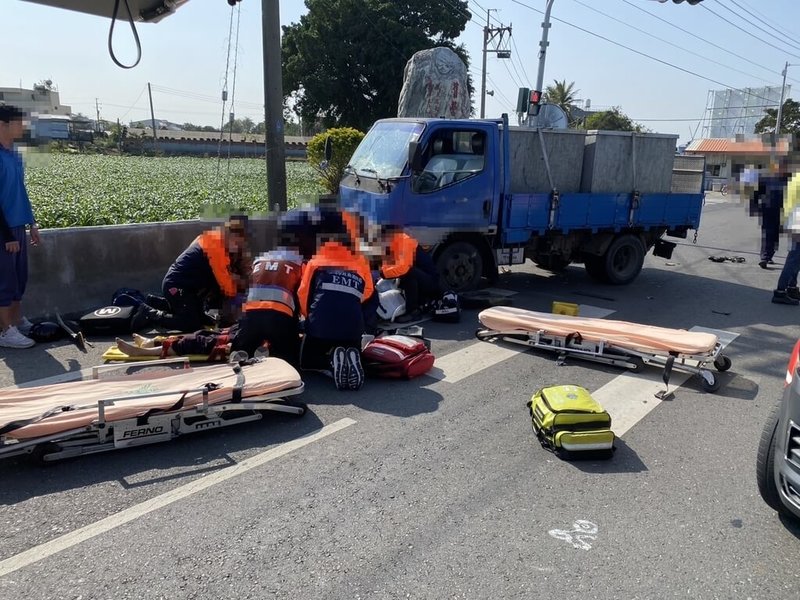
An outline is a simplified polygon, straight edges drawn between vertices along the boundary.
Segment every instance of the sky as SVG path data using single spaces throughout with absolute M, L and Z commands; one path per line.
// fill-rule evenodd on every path
M 590 100 L 593 110 L 616 106 L 654 132 L 679 134 L 681 143 L 700 137 L 710 90 L 781 85 L 783 65 L 790 62 L 787 84 L 800 87 L 800 2 L 796 0 L 705 0 L 698 6 L 650 0 L 554 0 L 544 79 L 546 85 L 560 79 L 575 83 L 579 100 Z M 227 74 L 229 98 L 234 97 L 236 117 L 263 121 L 261 1 L 241 0 L 235 13 L 225 0 L 191 0 L 157 24 L 137 23 L 142 49 L 141 63 L 131 69 L 121 69 L 112 62 L 107 49 L 110 19 L 36 4 L 25 0 L 0 0 L 0 57 L 0 87 L 31 87 L 36 82 L 50 78 L 61 94 L 61 103 L 94 118 L 98 105 L 101 119 L 128 121 L 149 118 L 147 83 L 151 83 L 156 119 L 219 126 L 222 119 L 221 93 Z M 513 115 L 519 87 L 535 87 L 542 17 L 547 0 L 469 0 L 471 20 L 457 42 L 465 44 L 476 89 L 475 106 L 479 110 L 483 28 L 490 8 L 492 26 L 511 25 L 511 59 L 499 59 L 490 53 L 487 60 L 487 89 L 495 93 L 486 97 L 486 117 L 498 117 L 505 112 Z M 136 59 L 135 45 L 129 25 L 122 21 L 115 26 L 113 44 L 118 59 L 125 64 Z M 280 0 L 281 24 L 296 22 L 307 10 L 303 0 Z

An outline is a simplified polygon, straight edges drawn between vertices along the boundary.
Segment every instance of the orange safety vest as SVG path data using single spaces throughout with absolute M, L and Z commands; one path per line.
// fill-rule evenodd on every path
M 204 232 L 195 239 L 208 260 L 214 276 L 224 295 L 231 298 L 236 296 L 237 292 L 236 285 L 231 273 L 231 261 L 225 243 L 223 232 L 217 229 Z
M 362 298 L 362 303 L 369 299 L 375 291 L 368 261 L 361 254 L 352 252 L 340 243 L 328 241 L 324 244 L 313 258 L 308 262 L 303 270 L 302 278 L 298 293 L 301 311 L 304 316 L 308 316 L 309 295 L 314 292 L 311 288 L 315 271 L 320 268 L 337 267 L 355 272 L 364 279 L 364 288 Z
M 384 278 L 389 279 L 399 278 L 405 275 L 410 271 L 414 264 L 418 243 L 414 238 L 403 232 L 398 232 L 393 235 L 390 242 L 388 255 L 384 260 L 381 266 L 381 273 Z
M 243 306 L 243 311 L 264 310 L 274 310 L 293 317 L 297 311 L 295 297 L 301 282 L 302 272 L 302 258 L 297 253 L 282 251 L 273 251 L 260 256 L 254 261 L 247 298 Z

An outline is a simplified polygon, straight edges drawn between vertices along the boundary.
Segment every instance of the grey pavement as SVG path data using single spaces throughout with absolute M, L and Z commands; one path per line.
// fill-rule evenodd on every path
M 756 447 L 767 412 L 780 395 L 788 356 L 799 335 L 800 308 L 769 303 L 778 270 L 758 268 L 759 226 L 733 197 L 712 198 L 705 208 L 698 239 L 681 240 L 671 261 L 649 256 L 641 276 L 624 288 L 594 284 L 578 265 L 557 276 L 526 266 L 502 275 L 496 287 L 515 290 L 514 305 L 547 312 L 555 299 L 616 310 L 610 318 L 680 328 L 698 325 L 740 333 L 727 352 L 734 362 L 717 394 L 703 393 L 696 380 L 690 380 L 622 436 L 613 460 L 564 462 L 542 449 L 533 436 L 525 403 L 539 386 L 569 382 L 595 391 L 621 374 L 620 369 L 571 360 L 559 368 L 552 354 L 522 351 L 487 369 L 476 360 L 474 373 L 454 383 L 423 377 L 408 382 L 370 380 L 360 393 L 339 393 L 325 377 L 308 375 L 303 399 L 311 408 L 304 417 L 267 416 L 264 420 L 155 445 L 67 461 L 43 468 L 17 458 L 0 462 L 0 562 L 184 486 L 348 417 L 356 423 L 318 441 L 0 577 L 0 598 L 479 598 L 736 598 L 793 599 L 800 596 L 797 568 L 800 528 L 779 519 L 758 497 L 754 471 Z M 1 354 L 0 383 L 10 385 L 94 365 L 110 340 L 95 340 L 99 347 L 85 356 L 66 343 Z M 446 357 L 474 342 L 477 311 L 466 311 L 460 325 L 425 323 L 436 357 Z M 745 256 L 746 263 L 709 262 L 712 254 Z M 578 527 L 586 520 L 597 530 L 589 536 Z

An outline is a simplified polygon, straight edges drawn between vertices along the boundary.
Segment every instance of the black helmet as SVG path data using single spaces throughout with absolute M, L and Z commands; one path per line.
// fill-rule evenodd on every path
M 63 338 L 65 333 L 63 329 L 58 324 L 53 322 L 46 321 L 44 322 L 36 323 L 31 328 L 29 336 L 31 338 L 36 342 L 43 343 L 57 341 Z

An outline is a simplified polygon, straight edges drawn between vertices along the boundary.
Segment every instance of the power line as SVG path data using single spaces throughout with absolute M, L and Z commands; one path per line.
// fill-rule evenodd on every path
M 623 48 L 639 55 L 693 76 L 713 83 L 728 89 L 737 90 L 734 87 L 694 72 L 687 69 L 650 55 L 629 46 L 622 44 L 611 39 L 574 24 L 559 18 L 551 16 L 551 19 L 557 21 L 588 34 Z M 537 13 L 544 14 L 541 10 L 535 8 L 518 0 L 510 0 L 515 3 Z M 770 99 L 751 92 L 744 91 L 745 94 L 770 102 Z
M 486 10 L 481 4 L 476 1 L 478 0 L 468 0 L 468 2 L 471 2 L 478 6 L 478 7 L 481 11 L 482 12 L 486 12 Z M 496 17 L 492 17 L 490 14 L 490 20 L 494 20 L 497 24 L 502 26 L 502 22 Z M 495 10 L 497 9 L 492 9 Z
M 757 40 L 791 56 L 800 59 L 800 55 L 794 54 L 773 44 L 772 43 L 757 36 L 736 24 L 725 17 L 714 11 L 704 4 L 700 4 L 699 6 L 732 26 Z M 724 5 L 720 5 L 726 8 Z
M 648 32 L 646 34 L 651 38 L 662 42 L 680 50 L 688 53 L 694 56 L 752 78 L 770 83 L 767 80 L 735 68 L 718 61 L 696 53 L 686 48 Z M 625 26 L 635 30 L 641 33 L 645 33 L 641 29 L 622 20 L 601 11 L 579 0 L 572 1 L 584 7 L 608 18 Z
M 493 90 L 497 93 L 501 100 L 505 103 L 507 107 L 515 108 L 515 104 L 505 96 L 502 91 L 491 78 L 491 77 L 487 72 L 487 80 L 492 84 Z
M 699 120 L 696 118 L 667 118 L 663 119 L 653 118 L 631 118 L 631 120 L 645 122 L 692 122 Z M 739 120 L 748 118 L 748 116 L 733 116 L 729 117 L 721 117 L 709 119 L 713 121 L 732 120 Z M 759 115 L 752 115 L 749 117 L 754 117 Z M 706 119 L 700 119 L 701 121 Z M 764 116 L 769 116 L 765 114 Z
M 117 118 L 121 119 L 124 118 L 136 105 L 139 101 L 147 86 L 143 86 L 139 94 L 134 102 L 130 106 L 130 107 L 126 110 L 127 111 Z
M 194 92 L 188 92 L 165 87 L 154 84 L 150 86 L 155 91 L 174 96 L 181 97 L 193 100 L 215 104 L 219 104 L 219 98 L 206 95 Z M 240 101 L 236 102 L 241 106 L 257 110 L 263 110 L 264 106 L 263 103 L 259 103 Z
M 511 39 L 513 50 L 516 56 L 522 70 L 523 74 L 525 77 L 525 81 L 529 82 L 532 81 L 525 70 L 524 64 L 520 57 L 521 56 L 516 46 L 514 38 L 512 32 Z
M 655 14 L 628 0 L 622 0 L 623 2 L 655 19 L 664 23 L 689 35 L 697 40 L 723 51 L 731 55 L 773 74 L 779 74 L 773 69 L 757 63 L 746 57 L 736 53 L 729 49 L 714 43 Z M 800 81 L 795 82 L 800 84 Z
M 511 71 L 508 66 L 506 60 L 500 59 L 511 79 L 517 87 L 525 87 L 518 79 L 515 75 L 511 73 Z M 512 67 L 514 67 L 516 73 L 516 68 L 512 61 Z M 517 75 L 518 77 L 518 72 Z
M 751 6 L 751 10 L 760 17 L 763 22 L 781 32 L 788 37 L 792 37 L 796 34 L 791 33 L 780 25 L 775 22 L 764 15 Z
M 746 19 L 729 7 L 723 4 L 719 4 L 727 10 L 761 31 L 771 36 L 775 36 L 775 33 L 780 33 L 775 30 L 775 28 L 771 31 L 766 29 L 755 23 Z M 758 20 L 764 22 L 763 20 L 759 19 L 744 7 L 737 3 L 736 0 L 731 0 L 731 2 L 741 10 Z M 800 50 L 800 46 L 785 40 L 781 40 L 781 42 L 795 49 Z M 784 36 L 788 38 L 792 36 Z

